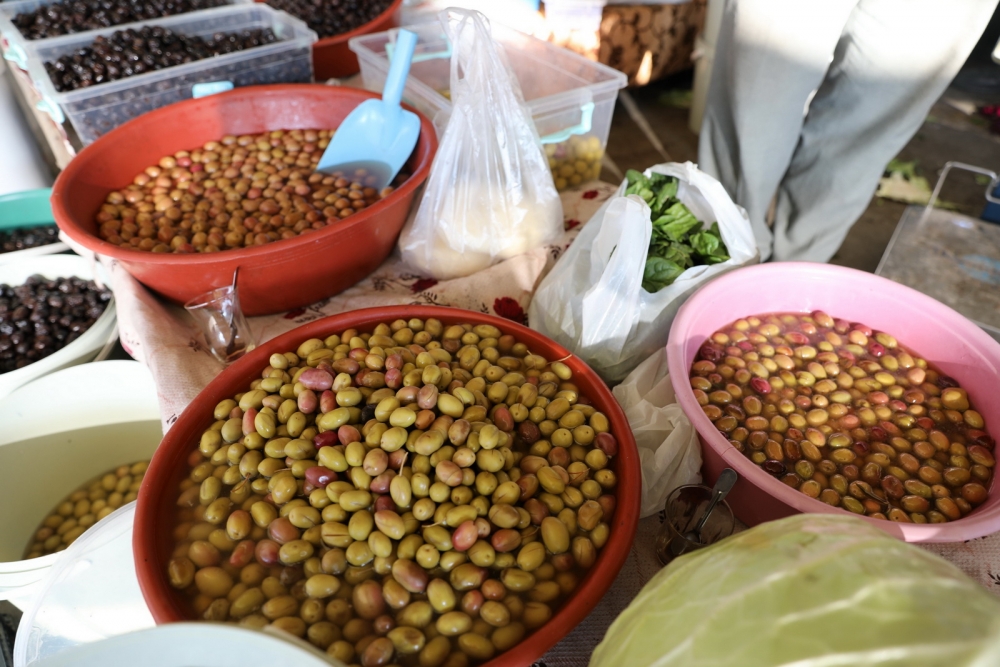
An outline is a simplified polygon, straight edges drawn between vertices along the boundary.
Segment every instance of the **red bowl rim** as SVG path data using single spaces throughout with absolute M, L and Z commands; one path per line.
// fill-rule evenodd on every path
M 174 497 L 174 489 L 166 489 L 174 471 L 167 462 L 171 454 L 181 449 L 187 454 L 195 445 L 171 436 L 193 423 L 211 423 L 199 406 L 216 403 L 214 394 L 221 395 L 229 377 L 262 367 L 273 349 L 293 349 L 305 339 L 325 336 L 351 328 L 366 329 L 378 322 L 389 322 L 401 318 L 436 318 L 445 323 L 465 322 L 491 324 L 511 334 L 537 352 L 544 351 L 563 359 L 573 369 L 575 378 L 586 378 L 588 398 L 607 415 L 618 441 L 616 507 L 609 539 L 574 593 L 547 623 L 514 647 L 488 662 L 484 667 L 532 663 L 576 627 L 600 601 L 612 585 L 630 553 L 640 514 L 641 473 L 637 447 L 626 417 L 610 390 L 593 370 L 563 347 L 534 330 L 500 317 L 461 309 L 436 306 L 387 306 L 344 312 L 298 327 L 263 344 L 236 362 L 211 381 L 183 412 L 165 436 L 152 459 L 139 491 L 134 524 L 133 551 L 140 590 L 157 624 L 184 621 L 170 601 L 178 594 L 167 582 L 157 544 L 157 521 L 161 508 L 154 498 Z
M 844 514 L 856 517 L 897 538 L 916 543 L 944 543 L 965 541 L 991 534 L 1000 528 L 1000 504 L 979 513 L 978 509 L 961 519 L 943 524 L 904 524 L 861 516 L 812 498 L 787 486 L 760 468 L 733 447 L 719 432 L 698 405 L 687 378 L 690 370 L 685 361 L 686 340 L 681 337 L 691 328 L 690 321 L 696 319 L 698 311 L 711 305 L 715 295 L 725 290 L 730 281 L 767 280 L 769 271 L 796 269 L 807 272 L 828 274 L 828 280 L 837 281 L 838 275 L 851 274 L 879 283 L 881 289 L 894 291 L 909 300 L 919 302 L 931 320 L 960 321 L 965 334 L 981 347 L 997 346 L 997 342 L 984 331 L 948 306 L 916 290 L 874 274 L 836 265 L 801 262 L 783 262 L 778 269 L 775 264 L 762 264 L 739 268 L 701 286 L 680 308 L 672 324 L 667 345 L 668 365 L 677 400 L 695 428 L 702 446 L 713 450 L 746 481 L 778 501 L 801 513 Z M 993 494 L 1000 486 L 995 473 L 989 490 Z M 734 314 L 733 320 L 758 313 Z
M 200 104 L 212 104 L 215 100 L 230 97 L 288 97 L 307 91 L 321 90 L 329 94 L 360 98 L 359 103 L 366 99 L 381 98 L 380 94 L 360 89 L 319 84 L 274 84 L 270 85 L 243 87 L 208 97 L 186 100 L 154 110 L 131 120 L 103 135 L 82 150 L 58 176 L 53 187 L 50 202 L 57 225 L 75 242 L 98 254 L 127 262 L 173 266 L 205 266 L 217 264 L 221 261 L 259 260 L 273 255 L 276 250 L 290 251 L 342 233 L 353 226 L 371 224 L 371 217 L 417 189 L 427 177 L 437 148 L 437 136 L 432 124 L 423 114 L 404 103 L 403 107 L 418 114 L 421 124 L 421 132 L 415 152 L 416 168 L 409 178 L 388 196 L 363 210 L 369 215 L 351 216 L 333 225 L 329 225 L 313 232 L 259 246 L 225 250 L 219 253 L 193 253 L 189 254 L 157 253 L 123 248 L 105 241 L 85 230 L 68 211 L 65 191 L 74 179 L 85 178 L 85 157 L 98 146 L 117 141 L 119 135 L 134 123 L 156 123 L 161 119 Z
M 394 0 L 389 7 L 374 19 L 351 31 L 341 34 L 319 39 L 313 44 L 314 48 L 338 45 L 343 43 L 356 36 L 369 34 L 372 30 L 372 26 L 387 21 L 394 14 L 398 11 L 404 0 Z

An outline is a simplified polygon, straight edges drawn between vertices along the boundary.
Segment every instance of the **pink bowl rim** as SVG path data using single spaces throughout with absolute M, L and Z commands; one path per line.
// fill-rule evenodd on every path
M 781 262 L 755 265 L 734 270 L 703 285 L 681 306 L 671 326 L 667 345 L 668 367 L 678 402 L 696 429 L 702 446 L 713 450 L 747 482 L 798 512 L 848 515 L 857 517 L 898 538 L 915 543 L 944 543 L 965 541 L 985 536 L 1000 530 L 1000 504 L 978 509 L 960 520 L 943 524 L 903 524 L 860 516 L 809 497 L 787 486 L 761 469 L 740 453 L 721 435 L 701 409 L 688 382 L 689 365 L 684 352 L 689 337 L 697 337 L 699 347 L 711 332 L 697 333 L 699 312 L 723 296 L 732 282 L 765 281 L 787 278 L 789 274 L 800 272 L 832 281 L 847 278 L 877 284 L 879 289 L 893 294 L 896 298 L 916 302 L 927 314 L 928 322 L 949 323 L 951 331 L 975 347 L 984 350 L 1000 364 L 1000 344 L 979 327 L 951 308 L 932 298 L 911 288 L 873 274 L 841 266 L 806 262 Z M 1000 414 L 987 420 L 995 433 Z M 732 313 L 731 320 L 762 313 Z M 768 312 L 794 312 L 798 309 L 777 307 Z M 996 494 L 998 486 L 995 472 L 990 491 Z

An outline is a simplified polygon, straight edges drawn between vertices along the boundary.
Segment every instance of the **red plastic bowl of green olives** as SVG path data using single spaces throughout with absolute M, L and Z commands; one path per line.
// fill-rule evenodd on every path
M 202 619 L 284 630 L 311 643 L 347 664 L 520 665 L 533 663 L 588 615 L 612 584 L 629 553 L 638 522 L 641 481 L 638 456 L 626 418 L 605 384 L 586 364 L 540 334 L 508 320 L 469 311 L 428 306 L 371 308 L 325 318 L 268 341 L 226 369 L 194 400 L 168 432 L 152 460 L 139 494 L 133 542 L 138 579 L 146 601 L 157 623 Z
M 683 305 L 673 323 L 667 347 L 671 377 L 680 404 L 696 428 L 702 447 L 705 477 L 711 484 L 724 467 L 733 467 L 742 477 L 729 498 L 736 516 L 749 526 L 801 512 L 846 512 L 863 518 L 882 530 L 911 542 L 957 542 L 1000 531 L 1000 497 L 995 484 L 995 440 L 1000 434 L 1000 394 L 994 390 L 1000 373 L 1000 345 L 973 323 L 934 299 L 878 276 L 837 266 L 807 263 L 778 263 L 742 268 L 704 285 Z

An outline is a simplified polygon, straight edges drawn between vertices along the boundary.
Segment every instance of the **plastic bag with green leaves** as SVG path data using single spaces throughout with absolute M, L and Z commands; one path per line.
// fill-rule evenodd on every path
M 803 514 L 759 526 L 677 559 L 652 579 L 610 628 L 592 656 L 590 667 L 876 667 L 983 667 L 1000 665 L 1000 600 L 943 559 L 891 537 L 859 519 L 846 516 Z
M 758 261 L 759 255 L 746 213 L 734 203 L 720 183 L 689 163 L 670 163 L 653 166 L 642 174 L 631 172 L 615 194 L 597 211 L 536 290 L 529 309 L 530 326 L 566 347 L 610 382 L 619 382 L 641 363 L 666 345 L 673 318 L 686 299 L 705 282 L 726 272 Z

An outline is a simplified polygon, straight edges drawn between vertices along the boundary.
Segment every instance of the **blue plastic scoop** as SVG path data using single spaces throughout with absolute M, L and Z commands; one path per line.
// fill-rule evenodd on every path
M 399 107 L 417 39 L 416 33 L 400 29 L 396 40 L 395 49 L 381 99 L 366 100 L 351 112 L 338 128 L 320 160 L 317 171 L 328 174 L 339 171 L 350 177 L 360 169 L 366 170 L 368 175 L 377 177 L 372 186 L 380 189 L 388 186 L 412 153 L 420 134 L 420 121 L 417 115 Z

